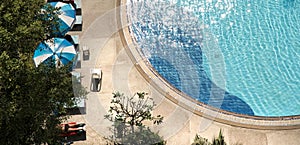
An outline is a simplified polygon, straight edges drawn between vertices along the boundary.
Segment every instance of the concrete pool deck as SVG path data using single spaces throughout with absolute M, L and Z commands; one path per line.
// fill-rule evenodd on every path
M 154 86 L 159 83 L 161 79 L 157 79 L 147 68 L 142 58 L 133 61 L 132 55 L 128 55 L 128 50 L 126 43 L 132 45 L 129 47 L 135 47 L 130 40 L 130 35 L 126 33 L 126 26 L 123 33 L 118 32 L 122 32 L 117 23 L 119 11 L 115 7 L 121 2 L 118 0 L 84 0 L 82 3 L 82 10 L 83 28 L 82 32 L 70 32 L 70 34 L 77 34 L 80 38 L 80 47 L 86 46 L 90 52 L 89 60 L 81 60 L 81 68 L 76 70 L 82 74 L 82 84 L 89 89 L 90 81 L 90 69 L 95 68 L 101 68 L 103 73 L 102 87 L 100 92 L 90 92 L 86 103 L 87 109 L 86 114 L 74 116 L 69 120 L 84 122 L 87 124 L 87 140 L 75 142 L 74 144 L 104 144 L 109 143 L 103 138 L 110 134 L 108 127 L 112 124 L 103 118 L 109 107 L 113 92 L 120 91 L 128 95 L 132 92 L 143 91 L 148 92 L 154 99 L 157 105 L 153 114 L 161 114 L 164 118 L 164 123 L 159 126 L 153 126 L 154 130 L 159 130 L 159 133 L 167 140 L 167 144 L 174 145 L 185 145 L 190 144 L 197 133 L 206 138 L 210 139 L 218 135 L 219 129 L 222 129 L 227 144 L 240 143 L 244 145 L 283 145 L 281 144 L 297 145 L 300 141 L 300 129 L 280 129 L 272 128 L 272 123 L 270 128 L 257 127 L 257 128 L 251 128 L 251 124 L 261 124 L 260 120 L 251 120 L 249 127 L 246 126 L 240 127 L 240 124 L 227 123 L 215 118 L 210 119 L 204 118 L 194 104 L 187 106 L 190 102 L 179 96 L 176 97 L 168 87 L 160 86 L 165 91 L 170 93 L 163 93 Z M 231 116 L 233 122 L 242 118 Z M 148 74 L 141 73 L 140 67 Z M 112 28 L 105 26 L 108 22 Z M 282 123 L 288 122 L 283 120 Z M 244 119 L 246 122 L 250 120 Z

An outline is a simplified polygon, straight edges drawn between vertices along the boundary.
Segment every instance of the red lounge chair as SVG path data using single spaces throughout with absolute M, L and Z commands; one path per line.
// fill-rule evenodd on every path
M 64 132 L 63 130 L 61 134 L 60 135 L 60 136 L 65 137 L 77 135 L 79 135 L 84 132 L 86 131 L 81 127 L 83 127 L 86 125 L 83 123 L 70 122 L 66 124 L 60 124 L 61 128 L 64 128 Z

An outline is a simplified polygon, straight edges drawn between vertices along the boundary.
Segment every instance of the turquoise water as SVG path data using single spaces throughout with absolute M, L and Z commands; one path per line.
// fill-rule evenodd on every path
M 130 17 L 134 22 L 132 28 L 135 35 L 145 55 L 150 61 L 154 68 L 173 85 L 180 90 L 200 101 L 213 106 L 229 111 L 244 114 L 262 116 L 279 116 L 300 115 L 300 41 L 300 0 L 268 0 L 264 1 L 228 0 L 184 0 L 160 1 L 156 4 L 148 4 L 146 0 L 139 6 L 139 11 L 143 10 L 144 15 Z M 203 47 L 199 41 L 195 36 L 204 30 L 211 33 L 216 40 L 216 44 L 221 50 L 225 65 L 225 88 L 221 87 L 225 92 L 224 98 L 213 100 L 212 102 L 220 101 L 222 106 L 211 104 L 211 86 L 219 84 L 213 82 L 212 74 L 209 62 L 207 63 L 206 54 L 202 52 Z M 177 17 L 184 17 L 184 22 L 172 21 L 166 18 L 162 19 L 163 15 L 169 15 L 170 10 L 164 12 L 163 8 L 167 7 L 175 3 L 174 12 L 170 13 L 174 20 Z M 184 52 L 191 61 L 184 63 L 177 61 L 180 52 Z M 189 73 L 184 72 L 180 73 L 181 70 L 191 70 L 196 69 L 190 72 L 197 72 L 195 77 Z M 187 13 L 180 13 L 182 8 L 189 11 Z M 133 5 L 132 15 L 136 14 L 133 9 L 137 5 Z M 191 17 L 197 18 L 197 22 L 191 19 Z M 186 65 L 192 61 L 193 65 Z M 162 54 L 169 53 L 167 57 Z M 181 56 L 181 60 L 187 59 Z M 180 62 L 184 66 L 179 66 Z M 182 27 L 178 25 L 187 25 Z M 183 80 L 189 80 L 184 83 Z M 182 15 L 190 15 L 185 17 Z

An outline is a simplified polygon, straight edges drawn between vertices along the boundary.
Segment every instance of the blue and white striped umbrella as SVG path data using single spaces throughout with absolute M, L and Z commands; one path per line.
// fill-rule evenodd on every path
M 74 47 L 70 42 L 65 39 L 61 38 L 53 38 L 46 41 L 41 42 L 36 49 L 33 57 L 36 67 L 40 64 L 44 62 L 51 61 L 55 61 L 56 66 L 65 65 L 72 61 L 73 61 L 74 58 L 76 54 L 76 51 Z
M 49 2 L 50 5 L 56 8 L 60 8 L 58 17 L 59 19 L 58 21 L 59 25 L 59 29 L 58 31 L 59 35 L 63 36 L 64 35 L 72 28 L 76 20 L 76 12 L 73 6 L 70 4 L 65 3 L 61 2 Z

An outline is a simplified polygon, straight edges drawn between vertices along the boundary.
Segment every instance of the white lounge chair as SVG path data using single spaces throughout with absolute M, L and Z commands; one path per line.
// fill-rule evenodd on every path
M 102 70 L 97 68 L 98 69 L 91 69 L 91 79 L 90 90 L 94 92 L 99 92 L 101 90 L 102 76 Z

